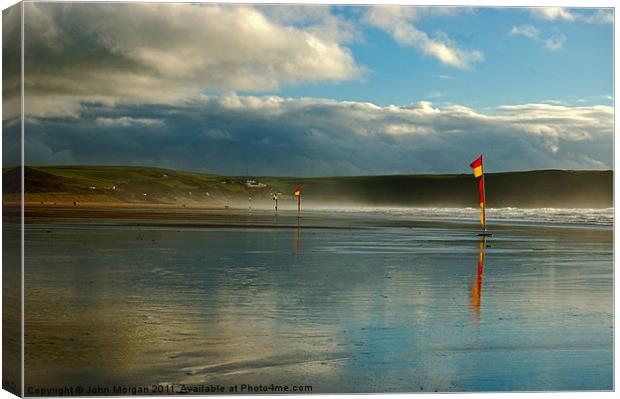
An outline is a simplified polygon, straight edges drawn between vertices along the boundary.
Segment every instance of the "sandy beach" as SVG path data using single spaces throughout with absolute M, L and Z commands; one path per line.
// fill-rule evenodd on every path
M 203 394 L 205 386 L 312 386 L 312 392 L 435 392 L 574 390 L 613 390 L 613 244 L 611 227 L 510 222 L 489 224 L 494 235 L 482 244 L 475 220 L 421 220 L 409 217 L 370 213 L 333 214 L 314 210 L 297 218 L 294 212 L 220 210 L 112 209 L 31 208 L 26 209 L 26 321 L 25 326 L 26 390 L 59 385 L 82 385 L 86 394 L 115 394 L 113 386 L 171 386 L 176 394 L 187 388 Z

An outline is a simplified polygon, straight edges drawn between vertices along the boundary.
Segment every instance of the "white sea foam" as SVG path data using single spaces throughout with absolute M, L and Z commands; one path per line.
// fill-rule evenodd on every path
M 508 207 L 504 208 L 490 208 L 486 210 L 487 221 L 491 224 L 494 220 L 499 221 L 531 222 L 561 224 L 582 224 L 612 226 L 614 219 L 614 208 L 519 208 Z M 345 209 L 337 209 L 341 211 L 388 214 L 388 215 L 426 219 L 468 220 L 478 221 L 480 210 L 476 208 L 448 208 L 432 207 L 428 208 L 406 207 L 350 207 Z
M 487 209 L 486 215 L 489 222 L 493 220 L 520 221 L 555 223 L 608 225 L 613 225 L 613 208 L 595 209 L 569 208 L 491 208 Z M 428 209 L 416 208 L 414 209 L 401 209 L 390 211 L 396 214 L 418 216 L 428 215 L 434 217 L 440 217 L 464 219 L 477 219 L 481 210 L 473 208 L 434 208 Z

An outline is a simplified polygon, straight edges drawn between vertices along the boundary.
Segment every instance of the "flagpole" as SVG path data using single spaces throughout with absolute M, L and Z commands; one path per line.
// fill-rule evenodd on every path
M 482 209 L 483 215 L 483 237 L 487 236 L 486 223 L 486 183 L 485 178 L 484 167 L 483 162 L 481 162 L 481 166 L 482 174 L 481 178 L 482 180 L 482 195 L 483 205 Z
M 482 180 L 482 193 L 483 205 L 482 209 L 483 215 L 483 234 L 487 235 L 486 234 L 486 183 L 485 179 L 484 166 L 483 162 L 481 162 L 481 166 L 482 174 L 481 178 Z
M 486 234 L 486 185 L 484 171 L 483 172 L 482 176 L 483 190 L 483 233 Z

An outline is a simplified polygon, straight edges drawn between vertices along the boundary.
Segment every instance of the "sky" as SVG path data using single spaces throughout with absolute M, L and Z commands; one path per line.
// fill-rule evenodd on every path
M 232 175 L 267 175 L 310 176 L 421 173 L 469 173 L 469 163 L 483 152 L 486 171 L 549 169 L 613 169 L 613 10 L 602 8 L 505 8 L 378 6 L 61 3 L 25 3 L 25 164 L 102 164 L 151 166 Z M 16 68 L 6 60 L 19 53 L 6 38 L 19 34 L 18 25 L 4 12 L 4 126 L 9 129 L 19 126 Z

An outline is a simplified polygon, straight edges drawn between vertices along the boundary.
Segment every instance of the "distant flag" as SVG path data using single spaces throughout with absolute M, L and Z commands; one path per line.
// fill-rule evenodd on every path
M 476 178 L 480 178 L 478 182 L 479 196 L 479 204 L 481 209 L 480 218 L 481 223 L 483 230 L 483 234 L 486 234 L 486 227 L 485 204 L 485 187 L 484 180 L 483 161 L 483 157 L 481 154 L 477 159 L 470 164 L 470 166 L 473 170 L 474 176 Z
M 294 196 L 296 196 L 298 200 L 298 215 L 300 212 L 300 206 L 301 192 L 300 187 L 297 187 L 295 191 L 294 192 Z

